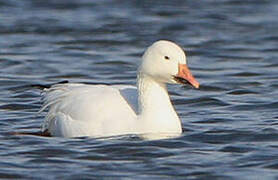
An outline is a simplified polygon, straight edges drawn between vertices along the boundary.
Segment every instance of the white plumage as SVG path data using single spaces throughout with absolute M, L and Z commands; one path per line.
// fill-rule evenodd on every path
M 49 108 L 43 127 L 43 131 L 48 131 L 52 136 L 67 137 L 73 137 L 88 136 L 99 137 L 120 135 L 127 134 L 138 134 L 147 137 L 149 133 L 151 138 L 155 134 L 162 138 L 166 136 L 179 135 L 182 130 L 180 121 L 171 103 L 167 90 L 166 83 L 174 83 L 186 81 L 198 88 L 199 84 L 194 78 L 186 66 L 186 60 L 185 55 L 182 49 L 174 43 L 167 41 L 158 41 L 148 48 L 144 54 L 142 64 L 138 70 L 138 75 L 137 88 L 132 86 L 118 85 L 111 86 L 103 85 L 91 85 L 72 83 L 54 85 L 50 89 L 45 89 L 44 104 L 41 110 Z

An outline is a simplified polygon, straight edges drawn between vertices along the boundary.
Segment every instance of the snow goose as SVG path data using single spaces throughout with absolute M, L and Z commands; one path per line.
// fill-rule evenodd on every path
M 152 44 L 145 52 L 142 58 L 142 65 L 138 68 L 137 81 L 137 88 L 132 86 L 124 85 L 92 85 L 77 83 L 56 84 L 44 90 L 44 104 L 41 111 L 48 107 L 48 111 L 43 126 L 43 131 L 48 133 L 52 136 L 65 137 L 79 137 L 81 136 L 104 137 L 131 134 L 136 134 L 143 137 L 150 138 L 163 138 L 182 134 L 182 129 L 181 122 L 170 100 L 168 93 L 166 84 L 169 83 L 189 84 L 198 89 L 200 84 L 194 78 L 186 64 L 186 57 L 184 52 L 179 46 L 172 42 L 164 40 L 160 40 Z

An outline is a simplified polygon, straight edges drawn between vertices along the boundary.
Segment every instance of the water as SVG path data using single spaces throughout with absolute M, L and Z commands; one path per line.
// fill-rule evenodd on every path
M 0 0 L 0 159 L 0 178 L 21 179 L 95 179 L 112 177 L 127 179 L 168 179 L 172 178 L 189 179 L 278 179 L 278 173 L 278 91 L 278 34 L 278 1 L 272 0 L 263 1 L 259 0 L 247 1 L 230 0 L 216 1 L 211 0 L 203 1 L 115 1 L 64 0 L 56 1 L 28 0 L 24 1 L 10 0 Z M 31 86 L 35 84 L 49 84 L 67 80 L 74 82 L 120 84 L 135 84 L 136 69 L 140 61 L 140 57 L 147 46 L 159 39 L 168 39 L 176 42 L 186 49 L 189 66 L 202 87 L 198 90 L 177 85 L 169 86 L 172 99 L 183 124 L 184 132 L 181 137 L 166 140 L 146 141 L 133 137 L 119 137 L 115 139 L 105 139 L 81 138 L 71 139 L 16 135 L 9 134 L 13 132 L 39 132 L 45 113 L 37 114 L 41 106 L 40 90 Z

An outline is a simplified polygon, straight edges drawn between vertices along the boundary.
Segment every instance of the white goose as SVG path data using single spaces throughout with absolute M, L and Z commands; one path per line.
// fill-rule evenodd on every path
M 68 137 L 76 137 L 85 136 L 100 137 L 121 135 L 128 134 L 137 134 L 150 139 L 154 135 L 160 138 L 180 135 L 182 132 L 181 122 L 171 103 L 167 90 L 166 83 L 188 83 L 199 89 L 199 84 L 195 79 L 189 70 L 186 64 L 186 57 L 184 51 L 177 45 L 171 41 L 160 40 L 151 45 L 146 51 L 142 58 L 142 63 L 138 70 L 137 81 L 137 87 L 122 85 L 113 85 L 109 86 L 105 85 L 91 85 L 71 83 L 55 85 L 48 89 L 45 89 L 44 104 L 41 110 L 42 111 L 49 106 L 49 110 L 42 128 L 44 132 L 48 132 L 51 136 Z

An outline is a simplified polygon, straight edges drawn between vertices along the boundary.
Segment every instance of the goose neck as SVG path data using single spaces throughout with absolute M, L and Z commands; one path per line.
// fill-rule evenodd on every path
M 147 111 L 148 110 L 152 110 L 159 109 L 163 103 L 163 105 L 171 106 L 169 96 L 167 91 L 166 84 L 158 82 L 158 81 L 147 75 L 140 73 L 139 72 L 138 79 L 138 85 L 137 83 L 138 89 L 138 93 L 139 113 L 142 113 Z
M 155 79 L 145 74 L 139 73 L 138 76 L 137 87 L 138 85 L 138 102 L 140 122 L 142 123 L 144 129 L 150 132 L 181 132 L 181 126 L 180 121 L 173 107 L 168 94 L 166 84 L 155 80 Z

